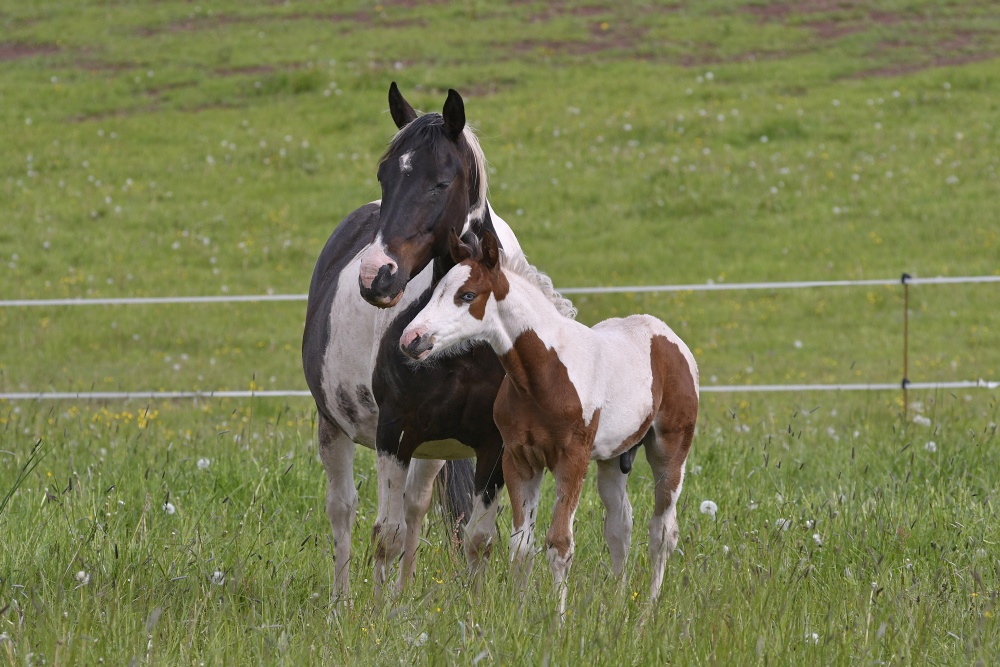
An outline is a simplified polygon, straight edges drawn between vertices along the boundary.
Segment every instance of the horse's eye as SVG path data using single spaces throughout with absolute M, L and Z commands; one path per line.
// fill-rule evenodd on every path
M 464 303 L 470 303 L 475 300 L 476 296 L 475 292 L 466 292 L 461 295 L 460 298 Z
M 436 190 L 443 190 L 447 189 L 450 185 L 450 182 L 439 182 L 435 187 Z

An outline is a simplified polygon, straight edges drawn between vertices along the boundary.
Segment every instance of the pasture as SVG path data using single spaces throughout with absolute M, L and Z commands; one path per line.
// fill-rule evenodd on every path
M 393 131 L 384 96 L 393 79 L 418 109 L 438 110 L 448 87 L 460 90 L 491 165 L 490 201 L 557 286 L 660 284 L 993 275 L 1000 271 L 998 84 L 999 24 L 986 3 L 903 0 L 887 3 L 669 2 L 587 3 L 225 2 L 0 3 L 0 299 L 306 292 L 314 259 L 340 218 L 379 195 L 374 168 Z M 332 544 L 322 502 L 326 479 L 315 457 L 315 414 L 309 399 L 89 402 L 0 402 L 0 664 L 570 664 L 585 660 L 600 664 L 992 664 L 998 661 L 998 407 L 996 391 L 912 392 L 906 412 L 899 393 L 705 394 L 679 509 L 680 549 L 668 562 L 661 601 L 650 608 L 645 530 L 651 503 L 649 468 L 640 457 L 629 486 L 637 522 L 624 590 L 612 582 L 592 474 L 583 493 L 565 624 L 559 626 L 545 559 L 536 564 L 526 605 L 515 597 L 505 558 L 510 512 L 501 513 L 501 542 L 483 583 L 471 582 L 441 518 L 427 523 L 414 586 L 381 608 L 372 601 L 368 539 L 375 512 L 374 454 L 360 451 L 352 610 L 330 606 Z M 304 303 L 0 308 L 0 391 L 304 389 L 299 356 Z M 900 381 L 902 370 L 902 290 L 898 287 L 575 296 L 583 322 L 646 311 L 669 323 L 691 345 L 704 385 Z M 1000 380 L 1000 319 L 997 284 L 911 287 L 910 380 Z M 698 511 L 704 499 L 718 504 L 715 517 Z

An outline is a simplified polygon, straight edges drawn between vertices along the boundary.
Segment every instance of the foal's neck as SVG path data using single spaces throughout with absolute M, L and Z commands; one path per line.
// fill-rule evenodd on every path
M 552 376 L 560 365 L 560 352 L 566 341 L 572 338 L 577 338 L 589 331 L 587 327 L 561 314 L 547 296 L 525 278 L 513 272 L 505 271 L 510 287 L 507 297 L 497 303 L 501 329 L 496 339 L 491 342 L 512 382 L 521 390 L 532 394 L 545 395 L 554 380 Z

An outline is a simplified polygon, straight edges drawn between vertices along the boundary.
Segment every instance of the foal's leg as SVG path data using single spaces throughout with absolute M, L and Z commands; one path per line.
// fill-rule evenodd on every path
M 349 566 L 351 547 L 351 533 L 356 513 L 358 496 L 353 477 L 353 464 L 355 444 L 339 427 L 319 413 L 318 422 L 318 453 L 327 476 L 326 509 L 332 529 L 334 545 L 335 574 L 333 596 L 348 601 L 350 591 L 349 580 Z
M 630 548 L 633 522 L 633 511 L 627 494 L 626 485 L 629 476 L 621 471 L 621 467 L 617 459 L 597 462 L 598 472 L 597 484 L 599 493 L 606 512 L 604 522 L 604 535 L 611 555 L 613 576 L 622 580 L 625 565 Z
M 509 545 L 509 551 L 515 583 L 523 597 L 531 569 L 534 544 L 534 536 L 540 492 L 544 469 L 530 467 L 512 457 L 507 449 L 503 456 L 503 473 L 511 504 L 512 520 L 512 533 Z
M 416 563 L 416 552 L 422 527 L 423 519 L 427 512 L 431 501 L 434 481 L 445 462 L 440 460 L 412 459 L 405 487 L 403 501 L 405 521 L 405 540 L 403 552 L 403 561 L 397 582 L 397 591 L 401 592 L 413 579 Z
M 660 593 L 666 561 L 676 547 L 679 537 L 679 529 L 676 513 L 676 503 L 681 491 L 685 462 L 693 435 L 693 427 L 668 431 L 656 430 L 655 439 L 651 446 L 646 446 L 646 456 L 653 472 L 655 495 L 654 512 L 649 524 L 650 538 L 650 559 L 652 567 L 651 599 L 655 600 Z
M 556 496 L 551 524 L 546 537 L 546 552 L 555 585 L 559 595 L 559 609 L 560 617 L 564 617 L 567 592 L 566 582 L 574 553 L 574 543 L 572 527 L 581 492 L 589 458 L 584 455 L 573 458 L 562 459 L 553 471 L 556 482 Z M 587 452 L 581 445 L 580 451 Z

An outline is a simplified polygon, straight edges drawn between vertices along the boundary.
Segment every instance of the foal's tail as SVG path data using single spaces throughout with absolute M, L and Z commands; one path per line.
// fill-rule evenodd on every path
M 475 459 L 447 460 L 435 480 L 435 484 L 441 504 L 442 514 L 450 531 L 454 531 L 459 540 L 463 537 L 461 531 L 457 530 L 466 524 L 472 512 L 474 489 Z

